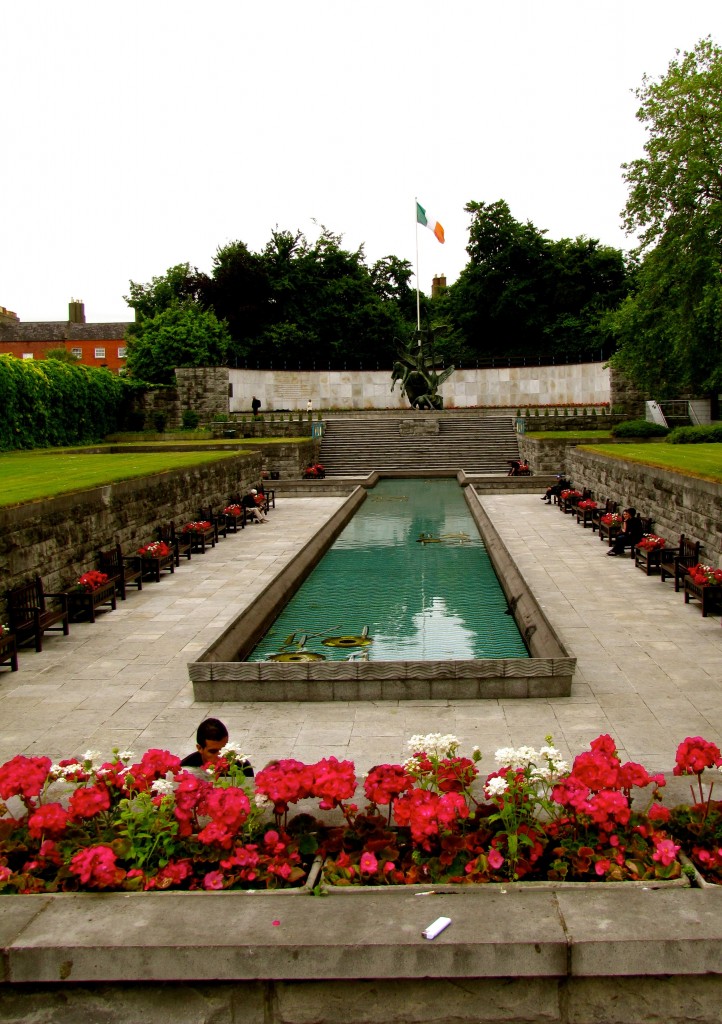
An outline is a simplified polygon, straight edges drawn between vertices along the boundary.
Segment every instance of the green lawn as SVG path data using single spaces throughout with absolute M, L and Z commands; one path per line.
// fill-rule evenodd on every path
M 603 455 L 630 462 L 647 464 L 659 468 L 677 471 L 688 475 L 722 483 L 722 444 L 718 443 L 677 445 L 664 442 L 649 442 L 647 443 L 613 444 L 594 444 L 581 446 L 586 450 L 597 452 Z
M 59 494 L 86 489 L 119 481 L 201 464 L 235 456 L 242 452 L 240 448 L 233 451 L 197 451 L 190 447 L 188 451 L 112 454 L 84 454 L 77 449 L 71 450 L 59 449 L 4 453 L 0 454 L 0 506 L 6 506 L 53 497 Z

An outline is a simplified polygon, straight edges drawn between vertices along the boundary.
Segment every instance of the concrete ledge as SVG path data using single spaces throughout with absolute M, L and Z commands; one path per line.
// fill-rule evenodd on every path
M 722 940 L 722 890 L 608 888 L 602 882 L 597 889 L 531 892 L 520 887 L 480 886 L 461 894 L 365 893 L 353 899 L 320 898 L 288 892 L 97 894 L 4 897 L 1 923 L 2 984 L 157 981 L 418 979 L 433 978 L 578 978 L 722 975 L 719 947 Z M 451 926 L 431 943 L 422 937 L 421 930 L 442 914 L 452 919 Z

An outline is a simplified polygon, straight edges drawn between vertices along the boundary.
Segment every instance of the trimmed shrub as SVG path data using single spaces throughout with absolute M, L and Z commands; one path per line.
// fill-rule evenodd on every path
M 688 426 L 676 428 L 669 433 L 667 439 L 668 443 L 679 444 L 718 443 L 722 442 L 722 425 L 706 425 L 702 426 Z
M 3 415 L 0 419 L 0 450 L 28 449 L 70 445 L 97 441 L 117 430 L 134 388 L 122 378 L 103 368 L 74 365 L 55 360 L 21 360 L 9 355 L 0 355 L 0 392 L 3 402 Z
M 167 420 L 166 414 L 162 412 L 155 412 L 152 417 L 155 430 L 159 433 L 163 433 L 165 431 Z
M 190 409 L 183 410 L 182 419 L 182 425 L 184 428 L 193 429 L 197 427 L 200 419 L 198 413 Z
M 613 427 L 611 432 L 614 437 L 621 438 L 635 438 L 666 437 L 669 432 L 669 428 L 646 420 L 637 420 L 625 421 Z

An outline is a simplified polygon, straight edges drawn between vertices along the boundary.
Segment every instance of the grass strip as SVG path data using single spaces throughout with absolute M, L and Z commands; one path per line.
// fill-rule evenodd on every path
M 722 444 L 714 443 L 687 445 L 674 445 L 663 442 L 648 442 L 636 444 L 603 444 L 579 445 L 585 450 L 623 461 L 646 465 L 720 483 L 722 482 Z
M 165 473 L 175 469 L 195 466 L 237 456 L 243 451 L 174 451 L 141 453 L 98 454 L 84 453 L 79 450 L 54 449 L 41 451 L 0 453 L 0 506 L 9 506 L 27 502 L 44 500 L 61 494 L 84 490 L 124 480 Z

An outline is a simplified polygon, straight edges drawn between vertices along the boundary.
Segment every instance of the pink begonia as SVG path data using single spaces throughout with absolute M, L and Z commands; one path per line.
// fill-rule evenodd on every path
M 377 859 L 373 853 L 366 851 L 361 855 L 360 862 L 360 869 L 363 874 L 372 874 L 376 872 L 378 868 L 378 863 Z
M 655 851 L 652 856 L 654 860 L 660 863 L 664 866 L 668 866 L 674 862 L 679 851 L 680 847 L 669 839 L 655 840 Z
M 209 872 L 204 876 L 203 883 L 203 888 L 206 890 L 220 890 L 223 888 L 224 880 L 223 872 L 217 870 Z
M 611 866 L 611 861 L 608 859 L 600 859 L 595 862 L 595 871 L 598 876 L 603 876 L 610 870 Z
M 492 847 L 489 851 L 487 858 L 489 866 L 494 870 L 498 870 L 504 862 L 504 858 L 499 851 Z

